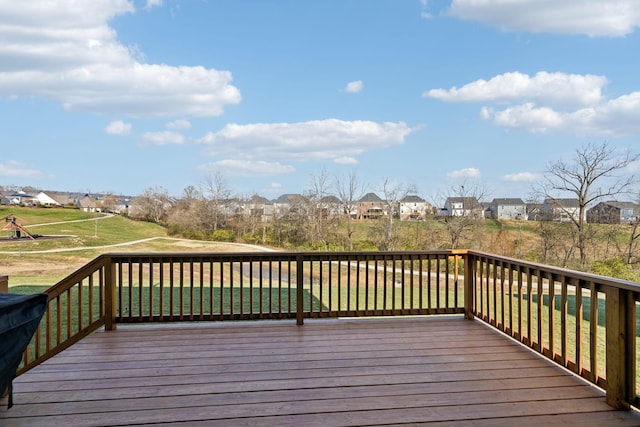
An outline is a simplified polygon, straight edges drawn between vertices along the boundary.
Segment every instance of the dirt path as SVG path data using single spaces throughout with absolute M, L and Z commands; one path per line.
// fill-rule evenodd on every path
M 71 223 L 85 222 L 90 221 L 96 221 L 105 219 L 110 218 L 114 216 L 114 214 L 103 214 L 105 215 L 99 217 L 86 219 L 77 220 L 73 220 L 54 222 L 35 224 L 30 224 L 26 227 L 30 228 L 37 227 L 45 226 L 62 224 Z
M 78 251 L 95 250 L 114 248 L 134 245 L 138 244 L 151 242 L 157 240 L 167 240 L 171 241 L 182 242 L 183 246 L 189 246 L 189 242 L 191 242 L 193 247 L 209 243 L 213 245 L 217 242 L 201 241 L 197 241 L 186 239 L 163 237 L 153 237 L 109 245 L 95 246 L 88 246 L 69 248 L 62 248 L 43 250 L 37 250 L 31 251 L 27 250 L 11 251 L 0 251 L 0 254 L 44 254 L 70 252 Z M 246 251 L 250 250 L 267 252 L 276 250 L 260 246 L 240 243 L 229 243 L 225 242 L 224 245 L 235 247 L 242 251 Z

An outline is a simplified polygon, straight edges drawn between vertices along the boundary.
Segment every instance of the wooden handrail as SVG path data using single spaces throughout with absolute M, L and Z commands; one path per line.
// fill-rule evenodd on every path
M 83 338 L 104 325 L 104 271 L 106 257 L 100 256 L 66 277 L 45 291 L 49 297 L 48 305 L 42 320 L 31 342 L 24 353 L 22 362 L 17 372 L 17 376 L 34 367 L 77 342 Z
M 466 293 L 476 300 L 464 302 L 472 305 L 475 316 L 584 378 L 605 389 L 607 393 L 607 403 L 618 409 L 627 409 L 631 406 L 639 407 L 640 401 L 636 392 L 638 381 L 636 369 L 636 337 L 639 332 L 636 328 L 636 320 L 640 299 L 640 284 L 474 251 L 468 251 L 465 280 L 472 283 L 473 290 Z M 584 351 L 584 341 L 588 342 L 588 351 Z M 602 355 L 606 360 L 606 366 L 601 365 Z M 588 331 L 584 326 L 587 321 L 589 325 Z M 600 354 L 601 345 L 606 349 Z
M 462 272 L 450 273 L 461 256 L 447 251 L 423 251 L 419 252 L 348 252 L 206 253 L 113 253 L 107 255 L 115 271 L 107 272 L 108 282 L 116 281 L 115 289 L 117 308 L 114 318 L 116 323 L 131 323 L 153 321 L 294 318 L 302 325 L 303 318 L 374 315 L 430 314 L 460 314 L 464 312 L 464 294 Z M 453 297 L 441 299 L 441 292 L 434 291 L 441 281 L 443 288 L 451 289 Z M 412 292 L 419 287 L 421 292 Z
M 485 322 L 607 391 L 607 402 L 617 408 L 638 407 L 636 360 L 636 313 L 640 299 L 640 284 L 474 251 L 438 251 L 354 252 L 156 253 L 112 253 L 99 256 L 49 289 L 50 303 L 40 328 L 24 358 L 20 373 L 50 357 L 100 327 L 111 330 L 119 323 L 219 320 L 294 319 L 301 326 L 305 318 L 458 314 Z

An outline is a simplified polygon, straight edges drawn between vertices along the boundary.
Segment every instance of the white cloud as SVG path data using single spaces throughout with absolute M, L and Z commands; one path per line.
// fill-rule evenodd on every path
M 481 175 L 480 170 L 476 168 L 466 168 L 458 170 L 447 173 L 447 177 L 451 179 L 458 179 L 475 178 L 479 178 Z
M 533 77 L 516 72 L 498 75 L 488 80 L 478 80 L 459 88 L 427 90 L 423 96 L 451 102 L 473 102 L 499 104 L 507 103 L 512 105 L 502 109 L 485 105 L 480 109 L 480 117 L 502 127 L 514 129 L 521 129 L 534 133 L 562 133 L 588 137 L 599 136 L 619 136 L 640 134 L 640 123 L 637 119 L 640 115 L 640 92 L 633 92 L 614 99 L 606 99 L 602 94 L 602 89 L 607 83 L 606 77 L 601 76 L 540 72 Z
M 519 172 L 521 173 L 508 174 L 503 176 L 502 179 L 503 181 L 516 182 L 533 182 L 540 179 L 540 176 L 537 174 L 529 172 Z
M 344 91 L 348 93 L 357 93 L 363 90 L 364 86 L 363 81 L 361 80 L 356 80 L 358 81 L 353 81 L 348 83 L 345 88 Z
M 346 121 L 335 119 L 328 119 L 294 123 L 261 123 L 241 125 L 237 124 L 228 124 L 221 131 L 209 133 L 198 142 L 210 145 L 210 153 L 218 157 L 251 160 L 284 161 L 300 161 L 330 159 L 355 156 L 364 152 L 404 143 L 405 137 L 414 131 L 403 122 L 389 122 L 379 123 L 368 121 Z
M 333 162 L 337 164 L 346 165 L 354 165 L 359 163 L 358 160 L 352 157 L 347 156 L 343 156 L 334 159 Z
M 185 140 L 184 136 L 180 133 L 168 131 L 164 131 L 160 132 L 147 132 L 142 135 L 142 140 L 151 145 L 183 144 Z
M 449 89 L 434 89 L 423 92 L 423 96 L 450 102 L 490 102 L 503 103 L 526 100 L 559 105 L 574 105 L 578 106 L 593 105 L 602 100 L 602 89 L 607 83 L 606 77 L 601 76 L 569 74 L 557 72 L 553 73 L 543 71 L 536 73 L 534 77 L 518 72 L 511 72 L 498 75 L 488 80 L 481 79 L 465 85 L 460 88 L 453 87 Z
M 550 107 L 540 106 L 530 103 L 523 104 L 498 111 L 488 108 L 483 108 L 481 116 L 486 119 L 491 120 L 497 125 L 508 128 L 521 129 L 535 133 L 563 133 L 581 136 L 597 136 L 610 137 L 640 134 L 640 92 L 634 92 L 606 102 L 596 106 L 568 112 L 558 111 Z
M 132 129 L 132 125 L 128 123 L 121 121 L 111 121 L 105 128 L 105 133 L 112 135 L 121 136 L 130 134 Z
M 181 129 L 190 129 L 191 127 L 191 123 L 187 120 L 183 119 L 179 119 L 174 121 L 166 123 L 166 127 L 169 129 L 174 129 L 172 130 Z
M 226 176 L 250 177 L 269 176 L 295 172 L 295 167 L 288 165 L 284 165 L 278 162 L 269 162 L 257 160 L 242 160 L 226 159 L 203 165 L 199 168 L 206 170 L 210 170 L 223 171 Z
M 452 0 L 447 14 L 462 19 L 478 21 L 498 28 L 505 31 L 524 31 L 538 33 L 583 34 L 593 37 L 607 36 L 612 37 L 624 36 L 634 31 L 640 24 L 640 3 L 636 0 L 531 0 Z
M 147 8 L 158 7 L 163 5 L 163 0 L 147 0 L 146 6 Z
M 231 85 L 232 77 L 230 72 L 195 66 L 174 66 L 139 62 L 142 55 L 135 48 L 128 48 L 117 40 L 116 33 L 108 24 L 114 16 L 135 12 L 133 4 L 125 0 L 99 0 L 80 2 L 73 0 L 59 0 L 55 2 L 40 0 L 20 1 L 0 0 L 0 66 L 0 93 L 9 96 L 37 96 L 58 102 L 66 109 L 125 115 L 129 117 L 196 116 L 216 116 L 222 114 L 226 105 L 239 103 L 241 98 L 238 89 Z
M 487 119 L 491 119 L 497 124 L 503 127 L 512 128 L 522 128 L 534 133 L 546 133 L 554 131 L 561 131 L 566 121 L 561 114 L 548 107 L 537 107 L 532 102 L 517 106 L 505 109 L 506 110 L 496 112 L 489 109 L 483 109 L 482 116 Z
M 44 173 L 38 170 L 31 167 L 31 166 L 21 162 L 13 160 L 9 160 L 3 163 L 0 163 L 0 176 L 7 177 L 11 177 L 25 179 L 48 179 L 53 177 Z

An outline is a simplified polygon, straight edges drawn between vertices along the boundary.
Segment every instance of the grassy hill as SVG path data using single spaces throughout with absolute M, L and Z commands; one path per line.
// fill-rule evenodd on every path
M 2 207 L 0 211 L 0 220 L 11 214 L 17 217 L 17 223 L 26 228 L 30 233 L 43 236 L 34 240 L 26 238 L 10 240 L 8 231 L 0 232 L 0 275 L 8 275 L 10 286 L 29 284 L 34 285 L 51 285 L 102 253 L 129 251 L 180 251 L 225 250 L 224 245 L 211 242 L 178 242 L 170 239 L 146 241 L 145 239 L 166 237 L 165 229 L 159 225 L 136 221 L 120 216 L 110 216 L 88 213 L 73 209 Z M 128 244 L 136 241 L 140 243 Z

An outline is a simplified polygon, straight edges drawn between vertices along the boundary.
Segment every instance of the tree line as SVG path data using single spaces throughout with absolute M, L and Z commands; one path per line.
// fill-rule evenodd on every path
M 303 194 L 290 198 L 287 209 L 274 210 L 267 223 L 261 212 L 250 208 L 258 196 L 239 197 L 234 195 L 224 176 L 218 172 L 208 177 L 199 185 L 185 188 L 181 197 L 174 199 L 161 187 L 148 188 L 134 200 L 132 214 L 135 218 L 165 225 L 170 233 L 191 238 L 254 243 L 278 247 L 312 250 L 387 250 L 457 248 L 479 249 L 541 262 L 586 270 L 596 268 L 635 269 L 640 260 L 636 253 L 640 232 L 637 219 L 631 223 L 606 226 L 586 223 L 586 213 L 588 208 L 600 202 L 623 196 L 637 199 L 638 183 L 630 168 L 638 162 L 639 156 L 628 151 L 619 152 L 606 143 L 585 145 L 577 149 L 572 158 L 549 162 L 542 178 L 531 187 L 531 199 L 560 198 L 570 196 L 578 200 L 578 209 L 570 215 L 568 224 L 539 221 L 526 224 L 522 222 L 488 221 L 476 215 L 442 217 L 434 216 L 423 221 L 401 222 L 393 207 L 407 195 L 416 192 L 412 185 L 398 184 L 387 178 L 375 189 L 381 193 L 390 213 L 376 220 L 358 221 L 353 214 L 357 202 L 370 187 L 364 184 L 354 170 L 344 176 L 331 177 L 324 169 L 312 177 Z M 487 194 L 485 186 L 466 183 L 442 192 L 445 197 L 474 197 L 481 201 Z

